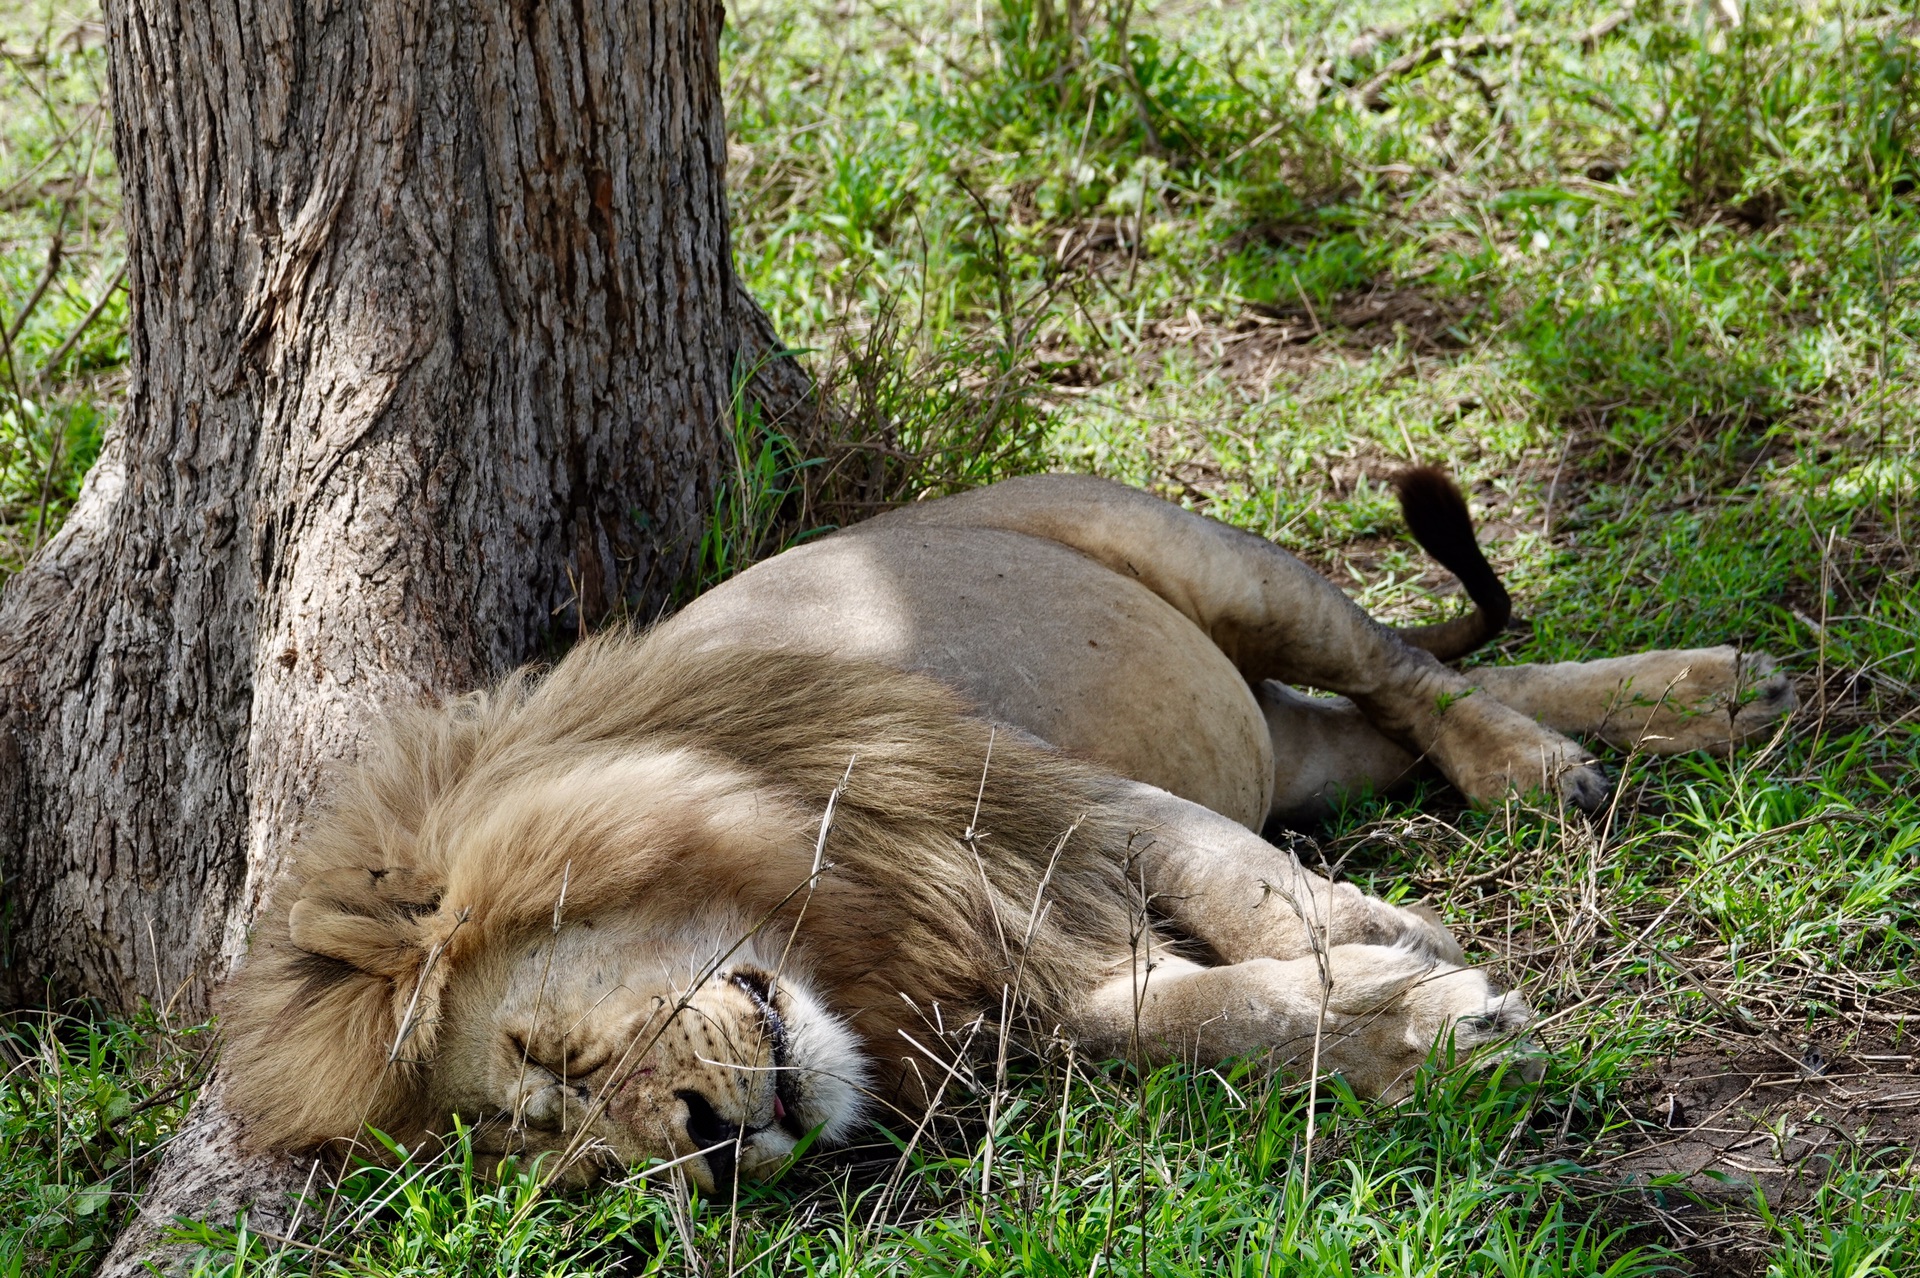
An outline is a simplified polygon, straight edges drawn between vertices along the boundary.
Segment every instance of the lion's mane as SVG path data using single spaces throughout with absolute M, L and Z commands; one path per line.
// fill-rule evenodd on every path
M 795 919 L 812 979 L 856 1030 L 894 1086 L 907 1085 L 903 1040 L 936 1005 L 947 1022 L 999 1007 L 1002 986 L 1014 985 L 1041 1022 L 1087 984 L 1138 922 L 1125 867 L 1133 832 L 1104 806 L 1105 773 L 1002 731 L 994 737 L 955 694 L 933 680 L 870 663 L 785 652 L 674 646 L 663 639 L 617 633 L 586 642 L 544 677 L 521 671 L 493 690 L 396 717 L 362 763 L 337 775 L 328 807 L 310 823 L 253 936 L 250 953 L 220 1002 L 231 1098 L 257 1145 L 295 1149 L 356 1137 L 366 1123 L 405 1139 L 434 1127 L 422 1087 L 437 1041 L 440 995 L 449 983 L 554 921 L 644 902 L 649 910 L 757 919 L 784 938 Z M 827 870 L 808 891 L 821 812 L 845 776 L 825 851 Z

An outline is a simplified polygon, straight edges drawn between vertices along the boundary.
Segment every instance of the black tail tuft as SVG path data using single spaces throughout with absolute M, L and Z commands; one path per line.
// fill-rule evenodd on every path
M 1478 648 L 1504 630 L 1511 617 L 1511 599 L 1478 545 L 1466 501 L 1446 473 L 1437 467 L 1421 466 L 1402 471 L 1394 480 L 1408 530 L 1428 554 L 1459 579 L 1475 606 L 1475 612 L 1442 624 L 1400 629 L 1402 639 L 1446 661 L 1455 660 Z

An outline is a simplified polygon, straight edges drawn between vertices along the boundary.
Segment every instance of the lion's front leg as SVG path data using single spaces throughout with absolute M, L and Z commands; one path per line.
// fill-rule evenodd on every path
M 1269 1057 L 1271 1065 L 1297 1076 L 1307 1074 L 1316 1060 L 1321 1072 L 1342 1074 L 1359 1095 L 1396 1098 L 1405 1094 L 1433 1046 L 1450 1038 L 1462 1052 L 1520 1033 L 1532 1014 L 1517 994 L 1494 992 L 1483 975 L 1398 946 L 1336 945 L 1323 954 L 1290 960 L 1256 959 L 1210 968 L 1164 954 L 1125 957 L 1073 1012 L 1071 1030 L 1090 1049 L 1150 1066 L 1181 1061 L 1204 1067 L 1235 1056 Z
M 1433 917 L 1398 907 L 1304 869 L 1295 856 L 1211 810 L 1140 782 L 1118 782 L 1117 805 L 1136 825 L 1129 876 L 1143 889 L 1144 906 L 1231 963 L 1263 957 L 1290 961 L 1330 947 L 1356 943 L 1407 948 L 1450 963 L 1465 962 L 1457 943 Z

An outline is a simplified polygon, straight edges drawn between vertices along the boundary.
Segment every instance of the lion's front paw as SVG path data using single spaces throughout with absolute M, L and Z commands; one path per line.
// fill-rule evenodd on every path
M 1497 991 L 1480 970 L 1440 962 L 1406 947 L 1336 946 L 1328 953 L 1333 984 L 1328 1001 L 1328 1026 L 1333 1032 L 1322 1058 L 1324 1067 L 1342 1074 L 1358 1094 L 1393 1099 L 1408 1094 L 1415 1071 L 1430 1058 L 1435 1047 L 1451 1044 L 1457 1060 L 1496 1044 L 1513 1043 L 1532 1023 L 1533 1013 L 1519 993 Z
M 1650 653 L 1636 659 L 1632 679 L 1623 681 L 1598 734 L 1611 745 L 1659 754 L 1676 754 L 1700 749 L 1722 755 L 1744 740 L 1770 730 L 1798 704 L 1790 678 L 1776 669 L 1773 657 L 1763 653 L 1746 654 L 1728 645 L 1718 648 Z

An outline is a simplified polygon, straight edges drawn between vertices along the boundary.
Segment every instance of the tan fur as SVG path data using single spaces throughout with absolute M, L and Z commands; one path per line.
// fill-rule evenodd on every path
M 525 674 L 441 708 L 402 713 L 309 828 L 221 1005 L 233 1099 L 256 1143 L 285 1149 L 356 1140 L 367 1124 L 407 1141 L 444 1129 L 456 1114 L 481 1125 L 475 1146 L 491 1153 L 558 1151 L 578 1170 L 681 1157 L 699 1184 L 770 1172 L 812 1128 L 835 1141 L 875 1114 L 913 1115 L 941 1082 L 929 1031 L 1003 1013 L 1143 1063 L 1253 1053 L 1296 1073 L 1316 1060 L 1368 1095 L 1399 1096 L 1437 1043 L 1470 1050 L 1511 1037 L 1530 1019 L 1524 999 L 1495 991 L 1429 911 L 1401 909 L 1320 877 L 1253 833 L 1265 820 L 1310 814 L 1342 793 L 1434 768 L 1478 802 L 1536 789 L 1588 809 L 1605 800 L 1606 778 L 1569 732 L 1657 749 L 1727 749 L 1792 709 L 1792 687 L 1764 658 L 1723 648 L 1461 674 L 1372 620 L 1318 575 L 1270 543 L 1097 479 L 1047 475 L 924 504 L 775 557 L 705 596 L 647 637 L 613 634 L 585 643 L 541 680 Z M 844 779 L 830 832 L 818 842 L 824 808 Z
M 356 1136 L 364 1122 L 404 1137 L 432 1128 L 422 1063 L 434 1056 L 444 984 L 487 950 L 548 931 L 565 881 L 565 916 L 581 918 L 646 896 L 670 899 L 677 909 L 735 913 L 786 934 L 811 868 L 815 830 L 826 796 L 847 776 L 828 847 L 832 869 L 808 899 L 802 941 L 838 1009 L 870 1043 L 893 1044 L 922 1018 L 900 995 L 958 1011 L 995 1004 L 1014 966 L 1037 1010 L 1056 1016 L 1130 927 L 1122 869 L 1129 830 L 1102 806 L 1103 774 L 1001 732 L 981 790 L 989 730 L 933 681 L 865 663 L 738 650 L 675 652 L 656 642 L 614 634 L 588 642 L 539 685 L 520 677 L 493 694 L 465 699 L 450 714 L 407 714 L 368 765 L 345 775 L 329 815 L 314 824 L 221 1007 L 236 1103 L 263 1145 L 303 1147 Z M 980 797 L 978 862 L 960 840 Z M 1026 926 L 1045 876 L 1046 927 Z M 407 885 L 404 902 L 372 876 Z M 1073 828 L 1049 875 L 1053 846 Z

